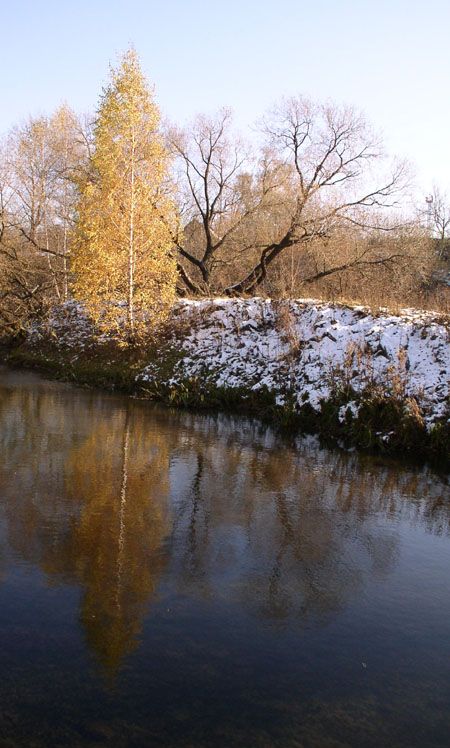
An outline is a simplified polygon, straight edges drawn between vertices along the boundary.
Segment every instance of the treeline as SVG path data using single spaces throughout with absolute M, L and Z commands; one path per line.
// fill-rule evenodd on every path
M 161 125 L 159 112 L 133 49 L 128 50 L 112 73 L 94 118 L 80 118 L 65 104 L 54 115 L 32 118 L 9 133 L 1 144 L 0 177 L 0 326 L 4 335 L 20 335 L 34 317 L 45 315 L 53 305 L 74 296 L 85 303 L 96 320 L 107 329 L 125 327 L 132 337 L 142 319 L 163 319 L 175 295 L 217 295 L 266 294 L 276 297 L 314 295 L 380 304 L 426 304 L 434 266 L 442 260 L 430 241 L 430 221 L 404 214 L 409 181 L 406 166 L 386 159 L 381 145 L 361 115 L 347 107 L 312 102 L 301 97 L 286 99 L 263 119 L 258 146 L 245 144 L 234 135 L 229 110 L 222 110 L 213 117 L 198 116 L 188 129 Z

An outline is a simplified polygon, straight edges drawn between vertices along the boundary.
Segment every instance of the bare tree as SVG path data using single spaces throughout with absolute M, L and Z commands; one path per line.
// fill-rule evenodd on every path
M 68 259 L 70 252 L 70 236 L 75 216 L 76 187 L 73 178 L 78 169 L 84 168 L 87 153 L 86 136 L 73 112 L 64 105 L 51 117 L 30 118 L 24 125 L 13 129 L 3 144 L 0 180 L 0 257 L 2 269 L 0 315 L 5 331 L 20 330 L 29 318 L 43 311 L 51 301 L 67 299 L 69 290 L 69 276 Z
M 11 181 L 10 167 L 2 149 L 0 169 L 0 337 L 10 337 L 22 333 L 29 319 L 42 311 L 42 306 L 45 298 L 52 294 L 53 281 L 48 275 L 48 269 L 42 255 L 36 257 L 33 251 L 33 257 L 24 245 L 23 239 L 17 227 L 17 220 L 14 212 L 13 195 L 9 186 Z
M 16 127 L 9 136 L 7 146 L 7 160 L 9 164 L 9 186 L 14 217 L 14 224 L 24 244 L 41 254 L 45 254 L 49 272 L 53 275 L 56 296 L 67 299 L 68 293 L 68 272 L 69 234 L 74 222 L 74 207 L 76 200 L 76 189 L 74 178 L 79 169 L 86 169 L 86 137 L 78 119 L 65 104 L 51 117 L 30 118 L 22 127 Z
M 427 207 L 425 214 L 428 229 L 433 238 L 437 240 L 437 254 L 440 260 L 447 256 L 449 248 L 450 214 L 450 202 L 447 195 L 441 192 L 438 186 L 434 184 L 432 194 L 426 199 Z
M 266 145 L 259 161 L 249 162 L 231 142 L 226 130 L 230 116 L 226 111 L 216 120 L 198 119 L 190 135 L 173 139 L 174 148 L 184 165 L 184 187 L 185 203 L 189 208 L 184 240 L 177 242 L 183 279 L 190 291 L 219 290 L 229 295 L 253 292 L 266 278 L 269 266 L 291 247 L 307 247 L 314 239 L 329 237 L 343 223 L 356 226 L 359 230 L 386 231 L 389 227 L 384 220 L 381 225 L 376 218 L 382 208 L 391 208 L 397 204 L 406 182 L 406 169 L 401 165 L 394 165 L 383 179 L 381 175 L 382 150 L 361 116 L 351 109 L 328 104 L 315 104 L 299 96 L 285 101 L 264 120 Z M 332 256 L 308 275 L 306 264 L 303 282 L 311 283 L 323 277 L 358 266 L 388 265 L 397 262 L 397 252 L 373 255 L 366 241 L 346 263 L 334 264 Z M 213 282 L 218 267 L 228 260 L 230 248 L 241 258 L 232 281 L 224 286 Z M 202 247 L 200 252 L 190 251 L 186 246 L 193 221 Z M 189 276 L 187 267 L 196 268 L 201 272 L 203 283 L 194 283 Z M 250 182 L 246 205 L 240 187 L 245 176 Z M 221 255 L 226 248 L 225 259 Z
M 168 136 L 175 159 L 180 211 L 184 226 L 183 233 L 175 238 L 175 244 L 179 257 L 179 272 L 186 287 L 193 293 L 206 293 L 217 289 L 217 275 L 222 276 L 224 267 L 234 266 L 241 254 L 249 250 L 248 243 L 244 237 L 249 228 L 250 219 L 272 209 L 277 201 L 277 194 L 283 181 L 285 168 L 266 153 L 256 163 L 247 146 L 231 137 L 231 112 L 224 108 L 213 118 L 198 116 L 188 133 L 172 128 Z
M 395 166 L 384 179 L 374 181 L 373 164 L 383 156 L 379 144 L 372 136 L 363 118 L 349 108 L 339 108 L 333 105 L 315 105 L 305 99 L 298 98 L 284 101 L 266 122 L 265 129 L 270 140 L 293 170 L 296 187 L 295 198 L 288 221 L 277 239 L 262 249 L 258 262 L 242 280 L 225 290 L 229 294 L 251 292 L 265 279 L 268 266 L 287 248 L 297 245 L 306 245 L 316 238 L 329 237 L 341 223 L 349 223 L 360 228 L 386 230 L 386 224 L 371 220 L 371 212 L 395 205 L 405 185 L 406 172 L 403 166 Z M 366 243 L 346 263 L 336 265 L 332 262 L 324 262 L 323 267 L 304 277 L 303 282 L 310 283 L 329 275 L 359 266 L 384 265 L 395 262 L 398 258 L 396 252 L 380 257 L 372 256 Z
M 438 239 L 442 240 L 446 239 L 450 225 L 450 202 L 447 195 L 441 192 L 439 188 L 435 185 L 434 185 L 432 194 L 429 199 L 431 204 L 430 216 L 431 220 L 431 226 L 433 233 Z

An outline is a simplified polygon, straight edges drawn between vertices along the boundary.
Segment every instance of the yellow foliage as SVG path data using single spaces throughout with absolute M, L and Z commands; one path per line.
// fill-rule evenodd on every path
M 176 264 L 170 253 L 172 238 L 177 228 L 177 215 L 168 180 L 169 157 L 159 132 L 159 112 L 140 68 L 136 51 L 130 50 L 124 54 L 119 68 L 110 70 L 110 84 L 103 92 L 94 130 L 94 153 L 91 164 L 91 173 L 80 185 L 79 217 L 73 254 L 74 294 L 82 301 L 97 323 L 106 331 L 116 330 L 128 339 L 134 339 L 136 334 L 153 327 L 165 318 L 175 295 Z

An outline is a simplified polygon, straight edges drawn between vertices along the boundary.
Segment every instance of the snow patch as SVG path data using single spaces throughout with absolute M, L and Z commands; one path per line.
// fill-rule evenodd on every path
M 354 308 L 304 299 L 280 302 L 260 298 L 246 299 L 224 299 L 209 300 L 183 300 L 177 303 L 176 316 L 187 322 L 188 330 L 180 344 L 184 355 L 176 366 L 171 383 L 176 384 L 186 378 L 207 378 L 219 387 L 245 387 L 255 391 L 266 388 L 275 394 L 277 404 L 285 404 L 287 391 L 300 408 L 307 401 L 315 410 L 341 386 L 360 395 L 367 387 L 378 387 L 384 394 L 413 401 L 429 427 L 447 412 L 450 393 L 449 376 L 450 368 L 449 323 L 430 313 L 408 309 L 397 315 L 384 314 L 374 315 L 360 307 Z M 355 401 L 341 408 L 340 417 L 343 421 L 348 408 L 355 418 L 359 407 Z M 152 378 L 152 366 L 140 373 L 144 381 Z
M 218 298 L 207 300 L 179 300 L 173 308 L 173 337 L 169 344 L 181 354 L 168 384 L 176 385 L 187 379 L 207 380 L 218 387 L 241 388 L 256 391 L 266 388 L 275 395 L 277 405 L 292 404 L 300 409 L 307 402 L 316 410 L 341 388 L 354 396 L 339 412 L 339 419 L 344 422 L 348 411 L 355 418 L 358 412 L 358 396 L 370 388 L 407 402 L 410 412 L 423 419 L 428 428 L 449 414 L 450 388 L 450 320 L 428 312 L 406 309 L 397 315 L 386 313 L 373 314 L 362 307 L 350 307 L 307 299 L 276 301 L 261 298 L 243 299 Z M 83 313 L 81 305 L 72 301 L 55 310 L 45 329 L 37 326 L 31 330 L 30 340 L 38 343 L 41 336 L 50 333 L 57 346 L 74 349 L 74 355 L 90 346 L 94 336 L 97 344 L 104 339 L 95 335 L 91 322 Z M 138 377 L 141 384 L 158 378 L 158 361 L 143 368 Z

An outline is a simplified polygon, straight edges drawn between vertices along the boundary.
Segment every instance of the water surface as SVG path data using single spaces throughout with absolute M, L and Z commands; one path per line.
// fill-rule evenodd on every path
M 448 748 L 450 729 L 450 506 L 448 481 L 427 471 L 321 449 L 313 438 L 286 441 L 257 422 L 217 415 L 196 415 L 170 411 L 117 396 L 74 387 L 3 369 L 0 377 L 0 746 L 130 746 L 279 748 L 358 747 Z

